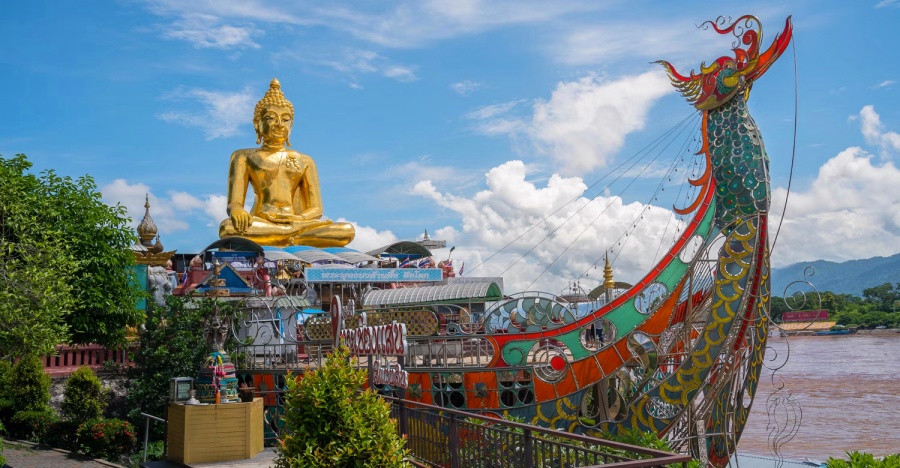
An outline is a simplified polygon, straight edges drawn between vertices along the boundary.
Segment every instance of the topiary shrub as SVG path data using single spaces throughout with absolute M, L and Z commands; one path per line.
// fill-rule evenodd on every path
M 16 411 L 23 411 L 30 410 L 41 411 L 49 408 L 51 379 L 44 373 L 43 364 L 39 357 L 33 356 L 23 358 L 13 366 L 11 371 L 7 378 L 8 397 Z
M 64 398 L 60 408 L 61 415 L 64 419 L 72 421 L 85 421 L 101 417 L 107 405 L 107 397 L 100 380 L 89 367 L 79 367 L 67 380 L 64 392 Z
M 8 432 L 10 436 L 20 439 L 28 440 L 34 442 L 41 442 L 49 427 L 59 419 L 55 412 L 51 409 L 47 408 L 42 410 L 28 410 L 17 412 L 11 419 L 8 426 Z
M 354 368 L 349 361 L 349 349 L 343 345 L 327 357 L 324 366 L 307 374 L 298 381 L 288 375 L 284 419 L 287 434 L 281 438 L 276 466 L 280 468 L 311 467 L 371 467 L 386 468 L 411 466 L 405 459 L 408 453 L 404 441 L 397 433 L 396 422 L 390 419 L 390 405 L 370 390 L 360 391 L 367 377 L 366 370 Z
M 132 451 L 136 444 L 136 432 L 134 428 L 129 422 L 117 419 L 109 419 L 97 418 L 84 423 L 77 429 L 78 452 L 90 456 L 104 459 L 113 462 L 119 462 L 122 457 Z

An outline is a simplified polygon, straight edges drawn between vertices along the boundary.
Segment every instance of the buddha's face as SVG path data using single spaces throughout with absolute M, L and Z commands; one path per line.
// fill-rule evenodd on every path
M 268 106 L 263 112 L 260 118 L 258 131 L 266 144 L 279 144 L 283 143 L 288 139 L 292 125 L 293 119 L 293 113 L 291 109 L 287 107 L 277 106 Z

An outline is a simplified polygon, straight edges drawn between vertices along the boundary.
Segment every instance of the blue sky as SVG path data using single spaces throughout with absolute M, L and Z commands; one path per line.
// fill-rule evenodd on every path
M 692 109 L 674 92 L 653 60 L 666 59 L 685 73 L 730 52 L 731 40 L 695 26 L 722 15 L 754 14 L 762 20 L 765 47 L 793 16 L 797 70 L 791 48 L 753 88 L 749 108 L 762 129 L 771 160 L 775 213 L 780 218 L 790 170 L 796 96 L 799 101 L 793 186 L 773 262 L 776 266 L 822 258 L 838 261 L 900 252 L 900 170 L 900 70 L 895 49 L 900 39 L 900 0 L 763 2 L 748 3 L 616 1 L 519 1 L 301 2 L 125 0 L 89 2 L 5 2 L 0 17 L 0 61 L 3 111 L 0 115 L 0 155 L 27 154 L 37 170 L 52 169 L 67 176 L 93 175 L 109 203 L 123 203 L 137 223 L 143 214 L 144 193 L 149 193 L 164 245 L 186 252 L 198 251 L 215 239 L 224 211 L 228 157 L 236 149 L 254 146 L 252 108 L 275 76 L 296 110 L 292 147 L 313 157 L 318 165 L 326 216 L 355 223 L 358 235 L 352 246 L 365 251 L 394 241 L 420 239 L 423 229 L 457 247 L 452 256 L 476 274 L 503 275 L 509 289 L 531 288 L 557 292 L 576 277 L 592 288 L 601 276 L 591 267 L 627 233 L 633 240 L 613 254 L 618 277 L 633 282 L 652 264 L 680 221 L 668 211 L 676 202 L 654 192 L 681 139 L 642 172 L 633 167 L 634 185 L 607 186 L 604 178 L 653 140 L 692 116 Z

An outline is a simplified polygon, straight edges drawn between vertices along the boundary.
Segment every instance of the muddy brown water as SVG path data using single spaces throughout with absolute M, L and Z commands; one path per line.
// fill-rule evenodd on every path
M 740 453 L 772 456 L 773 441 L 778 447 L 778 453 L 786 459 L 811 459 L 823 461 L 830 457 L 843 458 L 846 451 L 858 450 L 883 455 L 900 452 L 900 342 L 900 332 L 875 335 L 813 336 L 795 337 L 770 337 L 766 358 L 769 366 L 785 365 L 773 374 L 771 370 L 764 372 L 748 421 L 738 447 Z M 784 386 L 782 391 L 775 390 L 782 381 Z

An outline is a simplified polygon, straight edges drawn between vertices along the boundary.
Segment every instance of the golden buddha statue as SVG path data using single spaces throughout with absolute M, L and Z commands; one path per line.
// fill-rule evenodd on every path
M 294 116 L 293 104 L 284 97 L 278 79 L 273 79 L 268 90 L 256 106 L 253 120 L 258 143 L 262 142 L 262 147 L 237 150 L 231 156 L 228 181 L 227 211 L 230 217 L 220 224 L 219 237 L 240 236 L 253 240 L 259 244 L 272 246 L 305 245 L 317 247 L 346 246 L 355 236 L 353 225 L 322 219 L 323 212 L 320 187 L 316 167 L 312 158 L 287 147 Z M 254 204 L 249 212 L 244 208 L 248 185 L 252 186 L 255 196 Z

